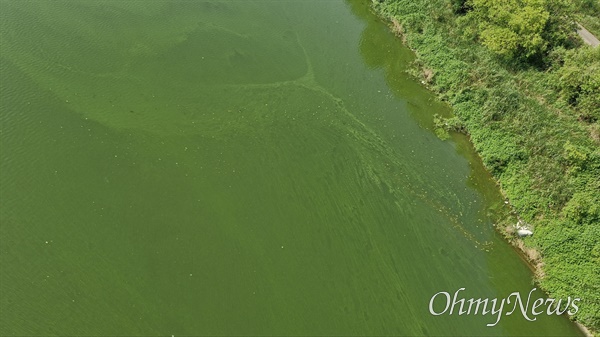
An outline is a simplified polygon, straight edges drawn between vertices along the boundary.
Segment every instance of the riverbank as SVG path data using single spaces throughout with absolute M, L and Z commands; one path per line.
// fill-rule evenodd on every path
M 589 334 L 598 336 L 600 328 L 600 192 L 600 127 L 598 122 L 600 110 L 596 96 L 600 85 L 600 49 L 593 49 L 575 41 L 569 48 L 557 47 L 545 53 L 540 64 L 512 63 L 495 55 L 479 41 L 478 23 L 469 17 L 467 8 L 452 7 L 458 1 L 423 1 L 389 0 L 384 2 L 374 1 L 372 6 L 378 15 L 389 22 L 392 29 L 418 57 L 412 73 L 453 108 L 456 118 L 438 121 L 440 135 L 455 131 L 467 133 L 487 168 L 497 181 L 502 192 L 514 210 L 514 215 L 533 230 L 534 236 L 521 239 L 514 235 L 515 217 L 501 220 L 497 227 L 523 254 L 535 267 L 536 282 L 553 298 L 581 297 L 582 307 L 571 319 L 587 328 Z

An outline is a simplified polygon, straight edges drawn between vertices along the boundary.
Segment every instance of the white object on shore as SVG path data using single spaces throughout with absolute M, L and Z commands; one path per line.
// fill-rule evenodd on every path
M 517 234 L 521 237 L 524 237 L 533 235 L 533 232 L 531 230 L 523 228 L 517 230 Z
M 517 230 L 517 234 L 521 237 L 531 236 L 533 235 L 533 231 L 530 229 L 530 225 L 526 223 L 523 220 L 519 219 L 519 220 L 515 226 Z

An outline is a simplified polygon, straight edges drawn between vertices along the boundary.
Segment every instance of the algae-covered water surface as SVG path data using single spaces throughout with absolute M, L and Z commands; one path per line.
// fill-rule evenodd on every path
M 531 270 L 493 230 L 494 215 L 504 211 L 501 198 L 464 139 L 442 142 L 431 131 L 432 114 L 448 114 L 447 108 L 405 73 L 413 57 L 361 1 L 0 1 L 1 52 L 0 133 L 1 140 L 0 195 L 0 335 L 564 335 L 580 334 L 564 316 L 541 315 L 532 323 L 517 312 L 488 327 L 497 318 L 490 315 L 432 315 L 429 306 L 433 294 L 464 289 L 465 298 L 504 298 L 516 290 L 526 296 L 533 287 Z M 547 296 L 536 290 L 535 298 Z

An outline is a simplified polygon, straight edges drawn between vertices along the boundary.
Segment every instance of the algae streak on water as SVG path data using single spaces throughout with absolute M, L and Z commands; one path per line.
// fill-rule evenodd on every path
M 515 315 L 504 317 L 496 327 L 487 328 L 491 316 L 431 316 L 427 307 L 434 293 L 466 287 L 473 297 L 504 297 L 515 290 L 527 294 L 532 287 L 530 270 L 492 230 L 492 216 L 500 203 L 488 180 L 457 152 L 457 143 L 442 142 L 428 129 L 433 113 L 447 114 L 446 108 L 402 72 L 413 58 L 360 2 L 317 1 L 276 2 L 102 1 L 38 2 L 2 1 L 1 168 L 0 335 L 217 335 L 422 335 L 578 335 L 578 331 L 563 317 L 540 317 L 533 323 Z

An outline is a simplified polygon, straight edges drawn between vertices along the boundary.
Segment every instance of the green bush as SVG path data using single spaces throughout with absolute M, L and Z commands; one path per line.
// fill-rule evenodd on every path
M 576 223 L 581 224 L 596 222 L 600 221 L 600 198 L 598 197 L 598 193 L 593 194 L 584 192 L 576 192 L 563 209 L 563 213 L 566 218 Z
M 600 48 L 582 47 L 582 48 L 561 52 L 562 66 L 558 67 L 552 74 L 551 79 L 552 83 L 559 93 L 562 100 L 573 107 L 578 114 L 579 118 L 587 122 L 597 122 L 600 118 Z

